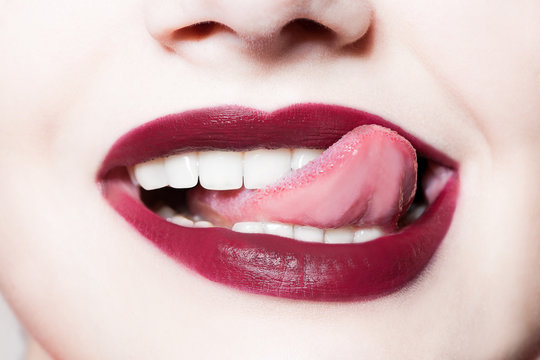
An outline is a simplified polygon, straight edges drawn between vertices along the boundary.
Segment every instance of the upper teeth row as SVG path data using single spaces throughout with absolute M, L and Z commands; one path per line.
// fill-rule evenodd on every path
M 272 150 L 260 149 L 246 152 L 214 151 L 190 152 L 157 159 L 136 165 L 133 170 L 133 174 L 137 183 L 146 190 L 151 190 L 169 186 L 175 188 L 190 188 L 196 186 L 199 180 L 201 187 L 212 190 L 229 190 L 244 187 L 250 189 L 259 189 L 274 183 L 292 170 L 299 169 L 319 156 L 324 150 L 302 149 L 280 149 Z

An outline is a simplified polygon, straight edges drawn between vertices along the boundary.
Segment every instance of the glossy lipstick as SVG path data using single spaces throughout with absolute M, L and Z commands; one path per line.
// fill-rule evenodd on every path
M 451 223 L 458 196 L 459 182 L 455 163 L 443 154 L 376 115 L 344 107 L 316 104 L 298 104 L 271 113 L 235 106 L 194 110 L 157 119 L 134 129 L 120 138 L 112 147 L 98 172 L 97 179 L 105 197 L 115 210 L 146 238 L 169 256 L 208 279 L 249 292 L 295 299 L 330 301 L 351 301 L 375 297 L 396 291 L 413 279 L 424 269 L 446 234 Z M 224 228 L 186 228 L 166 221 L 145 207 L 127 176 L 127 167 L 155 158 L 186 151 L 211 150 L 223 149 L 241 151 L 257 148 L 327 148 L 350 130 L 364 124 L 376 124 L 395 130 L 409 141 L 421 155 L 453 170 L 452 175 L 437 198 L 417 221 L 395 233 L 362 244 L 331 244 L 307 243 L 271 235 L 238 233 Z

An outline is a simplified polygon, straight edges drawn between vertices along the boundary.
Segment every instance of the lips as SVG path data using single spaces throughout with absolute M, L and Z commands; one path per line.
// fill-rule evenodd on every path
M 140 233 L 170 257 L 208 279 L 253 293 L 296 299 L 331 301 L 347 301 L 371 298 L 387 294 L 401 289 L 424 269 L 440 244 L 450 226 L 457 199 L 459 184 L 455 163 L 446 156 L 392 124 L 375 115 L 344 107 L 315 104 L 299 104 L 270 113 L 236 106 L 195 110 L 163 117 L 138 127 L 120 138 L 112 147 L 98 172 L 97 179 L 105 197 L 112 207 Z M 350 131 L 362 125 L 378 125 L 396 132 L 409 141 L 421 157 L 429 160 L 434 174 L 444 168 L 445 182 L 427 179 L 432 183 L 428 207 L 419 219 L 387 235 L 366 243 L 348 244 L 309 243 L 271 235 L 238 233 L 225 228 L 191 228 L 179 226 L 163 219 L 146 207 L 129 178 L 127 167 L 152 159 L 189 151 L 216 150 L 247 151 L 257 148 L 328 148 Z

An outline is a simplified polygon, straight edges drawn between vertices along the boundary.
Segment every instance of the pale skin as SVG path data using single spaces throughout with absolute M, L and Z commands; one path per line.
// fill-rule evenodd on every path
M 540 140 L 540 2 L 533 0 L 499 1 L 407 1 L 224 0 L 4 1 L 0 1 L 0 122 L 0 199 L 0 288 L 28 332 L 44 350 L 30 350 L 29 359 L 212 359 L 217 358 L 256 359 L 535 359 L 540 341 L 540 206 Z M 300 102 L 334 103 L 364 110 L 385 117 L 455 159 L 460 165 L 461 193 L 451 229 L 428 269 L 412 285 L 391 296 L 365 302 L 333 303 L 302 302 L 247 294 L 204 280 L 166 257 L 131 228 L 103 200 L 95 183 L 95 174 L 110 146 L 125 132 L 159 116 L 195 108 L 231 104 L 270 110 Z M 226 25 L 198 41 L 173 34 L 203 20 Z M 298 18 L 307 18 L 327 26 L 335 35 L 330 37 L 284 25 Z

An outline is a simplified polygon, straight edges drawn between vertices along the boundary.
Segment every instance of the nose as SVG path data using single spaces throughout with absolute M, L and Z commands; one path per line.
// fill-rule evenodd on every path
M 145 18 L 148 31 L 153 37 L 165 46 L 174 50 L 182 42 L 202 39 L 221 32 L 227 32 L 244 44 L 255 44 L 254 48 L 268 47 L 291 39 L 291 35 L 311 39 L 315 38 L 322 39 L 336 47 L 343 47 L 356 42 L 364 36 L 370 27 L 372 10 L 368 0 L 145 0 Z

